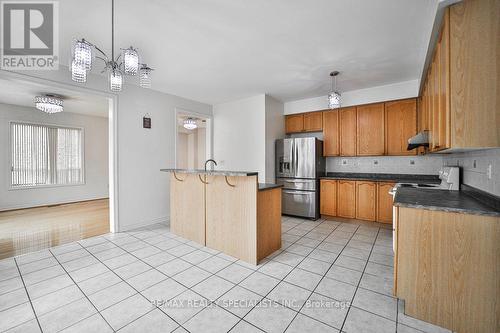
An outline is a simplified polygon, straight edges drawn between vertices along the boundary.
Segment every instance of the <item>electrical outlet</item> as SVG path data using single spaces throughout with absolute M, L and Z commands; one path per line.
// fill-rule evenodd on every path
M 342 165 L 347 165 L 348 164 L 347 159 L 342 159 L 341 162 Z
M 487 178 L 490 179 L 492 178 L 492 164 L 489 164 L 487 168 Z

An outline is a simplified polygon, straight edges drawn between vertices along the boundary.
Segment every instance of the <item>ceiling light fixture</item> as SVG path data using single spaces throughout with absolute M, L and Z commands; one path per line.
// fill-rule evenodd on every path
M 197 128 L 196 120 L 193 118 L 186 118 L 183 122 L 183 127 L 189 130 L 193 130 Z
M 35 102 L 35 106 L 37 109 L 50 114 L 61 112 L 63 111 L 63 101 L 61 97 L 57 95 L 49 94 L 44 94 L 46 95 L 36 96 L 34 102 Z
M 332 76 L 331 83 L 331 91 L 328 95 L 328 100 L 329 108 L 331 109 L 335 109 L 340 107 L 341 103 L 341 95 L 337 90 L 337 77 L 340 73 L 338 71 L 334 71 L 330 73 L 331 78 Z
M 145 64 L 140 63 L 140 57 L 136 48 L 131 46 L 125 49 L 121 49 L 121 54 L 115 58 L 114 45 L 114 32 L 115 28 L 114 23 L 114 0 L 111 0 L 111 10 L 112 14 L 111 19 L 111 55 L 110 59 L 98 46 L 84 39 L 74 41 L 72 47 L 72 53 L 70 69 L 72 73 L 72 80 L 79 83 L 85 83 L 87 80 L 87 72 L 92 69 L 93 62 L 96 58 L 104 62 L 104 68 L 102 72 L 108 71 L 109 89 L 116 92 L 121 91 L 123 86 L 123 76 L 126 75 L 136 76 L 139 72 L 139 85 L 144 88 L 151 88 L 151 73 L 153 70 Z

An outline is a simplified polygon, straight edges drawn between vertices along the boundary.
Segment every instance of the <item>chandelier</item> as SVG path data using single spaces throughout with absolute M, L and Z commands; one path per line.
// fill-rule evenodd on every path
M 121 50 L 120 54 L 115 58 L 114 45 L 114 0 L 112 0 L 112 7 L 111 26 L 112 30 L 111 49 L 111 57 L 108 57 L 101 48 L 83 38 L 82 39 L 73 41 L 71 63 L 70 67 L 72 80 L 79 83 L 85 83 L 87 80 L 87 75 L 94 65 L 94 60 L 97 59 L 104 61 L 104 67 L 101 73 L 108 72 L 109 90 L 117 92 L 122 91 L 124 80 L 124 75 L 135 76 L 139 76 L 139 85 L 144 88 L 151 88 L 151 72 L 154 70 L 146 64 L 142 63 L 137 49 L 131 46 Z
M 63 111 L 63 101 L 61 97 L 56 95 L 50 94 L 46 94 L 41 96 L 36 96 L 34 100 L 36 109 L 37 109 L 50 114 L 61 112 Z
M 340 73 L 338 71 L 334 71 L 329 74 L 332 78 L 332 82 L 331 91 L 328 96 L 328 98 L 329 108 L 332 109 L 339 108 L 341 103 L 341 95 L 337 90 L 337 77 Z M 335 86 L 334 84 L 335 81 Z
M 193 130 L 197 128 L 198 127 L 195 119 L 193 118 L 186 118 L 183 122 L 183 127 L 189 130 Z

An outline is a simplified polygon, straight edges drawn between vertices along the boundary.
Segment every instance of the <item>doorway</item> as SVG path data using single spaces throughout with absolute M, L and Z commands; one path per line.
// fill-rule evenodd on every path
M 36 251 L 103 234 L 117 230 L 116 155 L 116 103 L 115 96 L 80 87 L 74 87 L 15 73 L 4 73 L 0 79 L 0 185 L 0 259 Z M 33 102 L 34 96 L 53 94 L 64 101 L 63 111 L 51 115 L 36 108 Z
M 184 110 L 178 110 L 176 113 L 176 168 L 183 169 L 203 169 L 206 160 L 211 158 L 211 120 L 209 117 Z

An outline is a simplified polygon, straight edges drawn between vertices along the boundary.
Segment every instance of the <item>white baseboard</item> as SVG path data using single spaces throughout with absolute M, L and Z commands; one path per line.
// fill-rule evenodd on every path
M 109 199 L 109 198 L 108 194 L 107 196 L 74 198 L 66 200 L 49 202 L 44 203 L 30 204 L 13 205 L 0 207 L 0 212 L 5 211 L 25 209 L 42 207 L 49 206 L 61 205 L 89 201 L 105 199 Z

